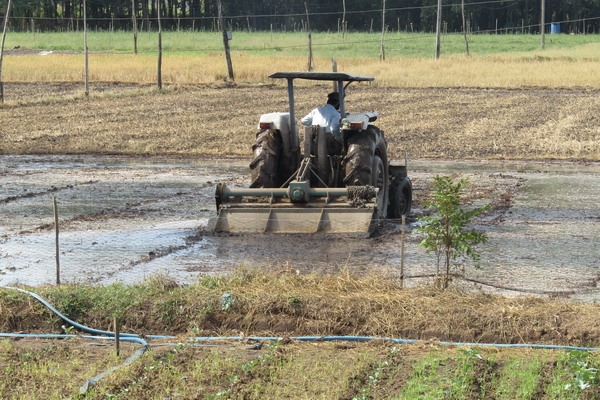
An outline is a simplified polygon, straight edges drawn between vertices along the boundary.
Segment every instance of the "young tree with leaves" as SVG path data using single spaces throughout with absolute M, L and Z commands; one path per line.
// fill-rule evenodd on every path
M 432 200 L 424 203 L 426 207 L 432 211 L 432 215 L 419 218 L 422 225 L 415 231 L 425 236 L 420 245 L 425 248 L 427 252 L 434 252 L 437 257 L 437 272 L 439 277 L 441 261 L 443 258 L 445 270 L 440 284 L 441 288 L 448 288 L 452 263 L 461 257 L 467 257 L 477 262 L 480 257 L 475 248 L 477 244 L 487 242 L 487 235 L 474 229 L 468 229 L 471 219 L 489 209 L 488 205 L 468 209 L 462 204 L 464 192 L 470 181 L 466 178 L 456 180 L 450 177 L 435 175 L 432 187 Z

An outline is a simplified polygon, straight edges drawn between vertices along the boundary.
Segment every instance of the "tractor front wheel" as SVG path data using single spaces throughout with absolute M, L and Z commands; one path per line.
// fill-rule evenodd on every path
M 389 196 L 388 217 L 394 219 L 398 219 L 403 216 L 409 216 L 412 206 L 412 183 L 408 177 L 404 177 L 398 180 L 392 179 L 389 190 Z

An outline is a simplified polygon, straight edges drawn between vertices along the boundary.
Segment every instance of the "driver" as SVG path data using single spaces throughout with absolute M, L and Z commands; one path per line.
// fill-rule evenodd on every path
M 301 123 L 306 126 L 319 126 L 324 127 L 326 132 L 332 135 L 339 142 L 341 142 L 340 121 L 341 117 L 339 111 L 340 101 L 338 92 L 333 92 L 328 94 L 327 102 L 325 105 L 315 108 L 311 112 L 301 119 Z
M 340 118 L 341 118 L 339 110 L 340 106 L 340 96 L 338 92 L 332 92 L 327 95 L 327 103 L 320 107 L 315 108 L 299 121 L 306 126 L 322 126 L 327 134 L 327 152 L 330 154 L 336 154 L 340 152 L 342 148 L 342 133 L 340 130 Z

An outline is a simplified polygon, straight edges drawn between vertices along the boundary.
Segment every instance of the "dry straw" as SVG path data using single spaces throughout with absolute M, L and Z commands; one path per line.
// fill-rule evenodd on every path
M 600 88 L 597 70 L 598 60 L 582 57 L 567 56 L 557 51 L 553 53 L 528 53 L 523 55 L 475 57 L 459 56 L 450 56 L 437 60 L 392 58 L 384 62 L 374 59 L 351 58 L 337 60 L 338 70 L 375 76 L 377 86 L 414 87 L 499 87 L 505 88 L 530 87 L 583 87 Z M 32 54 L 6 58 L 4 72 L 5 82 L 82 82 L 82 54 L 53 54 L 41 55 Z M 156 82 L 156 58 L 152 55 L 108 54 L 90 54 L 91 82 L 119 82 L 151 84 Z M 191 84 L 211 84 L 227 81 L 227 70 L 222 54 L 198 55 L 167 55 L 163 57 L 163 81 L 168 84 L 184 85 Z M 302 70 L 305 60 L 301 57 L 256 56 L 244 54 L 234 54 L 233 61 L 236 83 L 253 83 L 268 82 L 268 75 L 277 71 L 292 70 Z M 316 58 L 315 70 L 327 71 L 332 69 L 331 60 L 326 58 Z M 594 50 L 591 46 L 587 46 L 586 51 Z

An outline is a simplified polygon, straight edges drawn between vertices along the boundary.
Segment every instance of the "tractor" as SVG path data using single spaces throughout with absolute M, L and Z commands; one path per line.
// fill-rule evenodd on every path
M 387 144 L 383 131 L 373 124 L 379 116 L 377 112 L 347 113 L 344 96 L 350 83 L 374 81 L 373 77 L 334 72 L 277 72 L 269 78 L 287 80 L 289 111 L 264 114 L 260 116 L 250 164 L 251 184 L 246 188 L 230 188 L 221 183 L 217 184 L 215 196 L 218 215 L 213 226 L 214 232 L 341 233 L 364 233 L 370 236 L 379 221 L 398 218 L 409 215 L 412 203 L 412 184 L 407 173 L 407 157 L 402 165 L 392 165 L 388 159 Z M 295 116 L 294 83 L 296 79 L 331 81 L 339 95 L 340 133 L 337 140 L 321 126 L 302 126 L 302 133 Z

